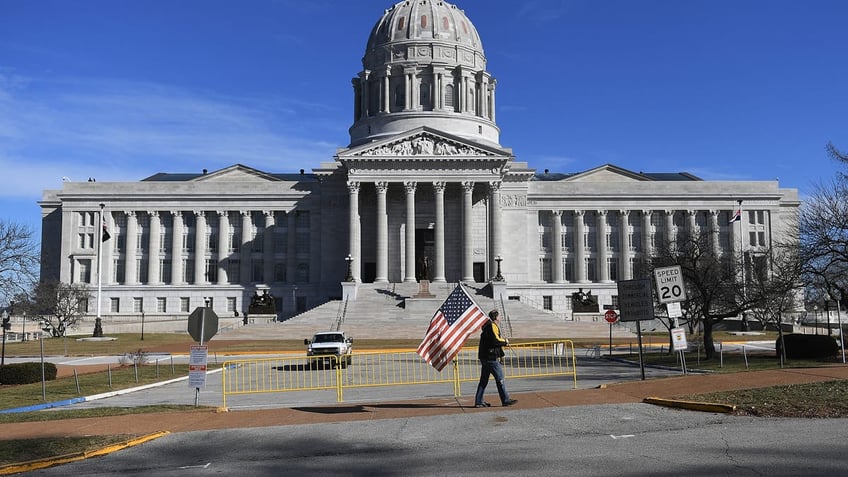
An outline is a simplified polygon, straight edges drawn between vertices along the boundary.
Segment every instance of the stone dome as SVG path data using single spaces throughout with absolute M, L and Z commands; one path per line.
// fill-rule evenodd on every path
M 486 60 L 478 31 L 462 10 L 447 2 L 438 0 L 404 0 L 386 10 L 371 31 L 362 61 L 363 69 L 352 81 L 354 89 L 354 124 L 350 127 L 351 146 L 381 139 L 422 126 L 426 126 L 494 145 L 499 142 L 499 130 L 495 123 L 494 93 L 496 82 L 486 70 Z
M 462 10 L 447 2 L 428 0 L 407 0 L 398 3 L 385 11 L 381 19 L 375 24 L 367 43 L 363 64 L 365 69 L 373 69 L 396 60 L 410 61 L 433 60 L 429 57 L 417 57 L 407 58 L 402 54 L 405 47 L 419 45 L 426 47 L 438 43 L 442 48 L 440 57 L 434 59 L 446 62 L 468 64 L 468 60 L 473 57 L 473 66 L 484 71 L 486 62 L 481 41 L 477 30 Z M 450 56 L 453 51 L 462 55 Z

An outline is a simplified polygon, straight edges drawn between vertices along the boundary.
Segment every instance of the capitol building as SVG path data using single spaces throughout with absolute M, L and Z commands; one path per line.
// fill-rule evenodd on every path
M 482 40 L 472 22 L 460 8 L 442 0 L 407 0 L 380 12 L 365 45 L 361 70 L 338 82 L 340 88 L 351 88 L 353 117 L 348 144 L 324 162 L 289 172 L 259 170 L 246 163 L 192 173 L 156 172 L 137 182 L 64 182 L 61 189 L 44 191 L 42 201 L 42 278 L 101 287 L 99 306 L 88 302 L 87 321 L 100 309 L 104 319 L 134 318 L 143 312 L 149 319 L 182 318 L 207 300 L 219 316 L 243 316 L 256 293 L 270 293 L 281 320 L 327 305 L 340 309 L 375 295 L 418 289 L 418 282 L 427 279 L 434 290 L 448 289 L 458 281 L 485 291 L 494 279 L 503 298 L 564 320 L 574 319 L 574 296 L 579 292 L 595 296 L 600 310 L 617 307 L 616 281 L 636 278 L 642 264 L 662 245 L 709 232 L 722 253 L 762 252 L 791 225 L 799 205 L 797 190 L 781 188 L 777 181 L 706 181 L 685 172 L 628 170 L 612 164 L 596 164 L 577 171 L 537 170 L 499 140 L 496 67 L 489 72 Z M 743 206 L 742 220 L 731 221 L 741 201 Z M 426 311 L 428 318 L 440 304 L 440 299 Z M 108 230 L 109 240 L 100 241 L 101 229 Z

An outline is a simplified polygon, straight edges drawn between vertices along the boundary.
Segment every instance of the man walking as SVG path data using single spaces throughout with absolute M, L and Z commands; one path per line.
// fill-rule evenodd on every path
M 499 359 L 504 357 L 503 346 L 508 346 L 508 341 L 501 336 L 498 324 L 500 313 L 496 310 L 492 310 L 489 314 L 489 322 L 483 326 L 478 351 L 478 357 L 481 363 L 481 374 L 475 397 L 475 408 L 490 407 L 489 403 L 484 400 L 484 395 L 489 379 L 490 374 L 494 376 L 502 406 L 511 406 L 518 401 L 510 398 L 505 383 L 503 369 Z

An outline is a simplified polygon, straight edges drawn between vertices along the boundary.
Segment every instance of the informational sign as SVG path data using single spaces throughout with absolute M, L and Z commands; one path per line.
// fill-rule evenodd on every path
M 667 303 L 666 306 L 669 318 L 679 318 L 683 316 L 682 313 L 681 304 L 678 302 L 674 302 L 672 303 Z
M 204 345 L 192 345 L 190 348 L 189 363 L 189 388 L 206 388 L 206 383 L 207 362 L 208 354 L 208 347 Z
M 685 351 L 688 347 L 685 331 L 683 328 L 675 328 L 671 330 L 672 335 L 673 347 L 674 351 Z
M 645 321 L 654 319 L 654 307 L 652 295 L 652 288 L 650 279 L 646 278 L 642 279 L 626 280 L 617 282 L 618 295 L 620 314 L 620 321 L 624 322 L 637 321 Z
M 612 324 L 618 321 L 618 315 L 615 311 L 610 309 L 605 312 L 604 317 L 607 322 L 611 324 Z
M 658 297 L 658 302 L 663 303 L 680 302 L 686 300 L 686 295 L 682 272 L 680 266 L 671 266 L 669 267 L 655 268 L 654 273 Z

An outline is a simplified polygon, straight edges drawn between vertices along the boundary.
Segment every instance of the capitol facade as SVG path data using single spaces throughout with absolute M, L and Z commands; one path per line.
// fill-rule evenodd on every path
M 42 201 L 42 278 L 101 287 L 99 307 L 105 317 L 182 317 L 208 300 L 221 317 L 244 313 L 256 291 L 271 293 L 281 319 L 344 297 L 343 282 L 371 288 L 426 279 L 435 284 L 503 282 L 508 297 L 540 309 L 570 317 L 575 292 L 592 292 L 601 306 L 616 307 L 616 281 L 635 278 L 642 264 L 662 245 L 709 232 L 721 253 L 762 252 L 792 225 L 799 206 L 797 190 L 780 188 L 777 181 L 707 181 L 683 172 L 641 172 L 605 164 L 578 171 L 538 171 L 500 143 L 496 115 L 496 78 L 488 69 L 479 33 L 463 11 L 446 1 L 408 0 L 387 9 L 372 28 L 362 61 L 363 68 L 352 78 L 353 114 L 349 145 L 315 168 L 291 173 L 258 170 L 243 164 L 191 174 L 160 172 L 137 182 L 65 182 L 58 190 L 44 190 Z M 731 221 L 741 201 L 743 220 Z M 94 316 L 98 307 L 89 302 L 87 315 Z M 110 239 L 100 241 L 104 228 Z

